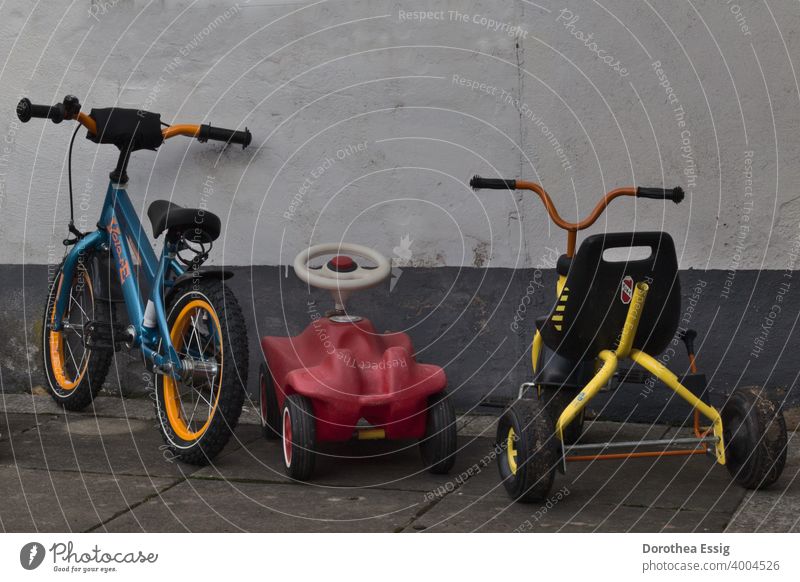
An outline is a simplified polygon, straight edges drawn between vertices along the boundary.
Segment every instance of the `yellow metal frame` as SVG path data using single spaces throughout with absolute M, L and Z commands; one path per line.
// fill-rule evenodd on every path
M 645 352 L 632 348 L 649 287 L 646 283 L 640 282 L 635 285 L 634 292 L 616 351 L 603 350 L 597 355 L 602 365 L 595 375 L 564 410 L 556 423 L 555 433 L 563 443 L 563 431 L 580 413 L 586 405 L 610 380 L 617 368 L 619 361 L 627 358 L 644 368 L 660 380 L 694 408 L 695 412 L 701 414 L 711 421 L 713 433 L 717 440 L 715 448 L 716 461 L 723 466 L 726 461 L 725 456 L 722 421 L 719 412 L 713 407 L 706 404 L 679 382 L 678 377 L 657 360 Z M 663 456 L 671 454 L 689 454 L 702 453 L 705 449 L 696 450 L 678 450 L 649 453 L 635 453 L 608 455 L 597 455 L 589 457 L 573 457 L 572 460 L 585 460 L 597 458 L 625 458 L 633 456 Z M 532 365 L 535 374 L 542 343 L 541 334 L 537 330 L 532 346 Z M 558 288 L 559 296 L 564 288 L 565 278 L 559 277 Z

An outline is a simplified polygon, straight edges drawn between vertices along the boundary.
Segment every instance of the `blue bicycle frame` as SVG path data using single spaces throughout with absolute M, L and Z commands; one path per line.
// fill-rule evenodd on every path
M 164 291 L 173 285 L 170 275 L 181 276 L 185 271 L 176 259 L 177 247 L 175 243 L 165 242 L 159 259 L 154 253 L 123 184 L 110 180 L 97 229 L 81 238 L 65 258 L 62 269 L 63 281 L 71 281 L 80 258 L 96 251 L 105 251 L 110 248 L 114 266 L 118 274 L 129 320 L 135 332 L 133 345 L 139 348 L 148 360 L 160 369 L 165 370 L 176 376 L 181 369 L 181 360 L 171 341 L 164 305 Z M 154 306 L 157 325 L 154 329 L 144 326 L 145 310 L 136 271 L 138 269 L 150 286 L 150 300 Z M 69 301 L 70 285 L 62 285 L 57 300 L 52 329 L 59 332 L 63 326 L 62 319 Z M 131 261 L 136 256 L 136 265 Z

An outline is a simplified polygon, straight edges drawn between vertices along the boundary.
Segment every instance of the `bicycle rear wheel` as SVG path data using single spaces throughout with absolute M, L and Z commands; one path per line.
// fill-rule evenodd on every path
M 233 294 L 220 280 L 212 279 L 181 286 L 171 295 L 167 307 L 167 318 L 172 342 L 181 359 L 190 361 L 195 370 L 192 374 L 185 371 L 179 379 L 167 374 L 156 376 L 156 411 L 162 435 L 169 449 L 176 458 L 184 462 L 196 465 L 207 465 L 225 446 L 237 425 L 244 401 L 248 367 L 247 334 L 243 314 Z

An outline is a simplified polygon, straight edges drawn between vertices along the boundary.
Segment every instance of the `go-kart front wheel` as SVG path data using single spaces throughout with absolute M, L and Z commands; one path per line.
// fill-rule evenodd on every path
M 420 450 L 424 465 L 432 474 L 446 474 L 451 470 L 455 462 L 457 443 L 456 418 L 454 408 L 446 392 L 443 391 L 428 398 L 428 403 L 426 429 L 425 437 L 420 441 Z
M 286 397 L 281 417 L 282 433 L 282 447 L 285 471 L 288 476 L 297 480 L 307 480 L 312 476 L 314 469 L 316 456 L 315 449 L 315 419 L 311 402 L 308 398 L 298 394 L 293 394 Z
M 539 396 L 545 407 L 550 413 L 555 424 L 562 413 L 572 401 L 577 394 L 578 390 L 570 390 L 565 388 L 553 387 L 543 387 Z M 564 428 L 563 437 L 564 444 L 569 445 L 576 444 L 582 435 L 585 419 L 585 407 L 572 421 L 571 423 Z
M 753 386 L 737 388 L 730 397 L 724 406 L 721 413 L 726 454 L 726 465 L 733 479 L 746 489 L 764 489 L 776 481 L 784 470 L 787 454 L 787 432 L 784 417 L 778 406 L 765 395 L 761 387 Z
M 507 491 L 513 499 L 524 502 L 541 501 L 547 497 L 552 487 L 556 467 L 559 460 L 559 452 L 558 441 L 554 434 L 554 424 L 550 415 L 536 399 L 517 399 L 505 412 L 499 421 L 495 448 L 500 476 Z
M 276 440 L 282 435 L 281 422 L 281 412 L 278 406 L 277 397 L 275 391 L 275 386 L 270 372 L 267 363 L 262 362 L 259 371 L 259 385 L 260 399 L 259 406 L 261 423 L 263 436 L 268 440 Z

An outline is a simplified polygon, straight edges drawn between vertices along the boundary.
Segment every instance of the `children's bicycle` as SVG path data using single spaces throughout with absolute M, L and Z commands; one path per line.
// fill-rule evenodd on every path
M 157 113 L 121 108 L 92 109 L 87 116 L 76 97 L 69 96 L 54 106 L 34 105 L 25 97 L 17 104 L 17 116 L 24 123 L 35 117 L 59 123 L 66 120 L 78 121 L 69 149 L 70 237 L 63 242 L 69 249 L 50 283 L 43 323 L 43 362 L 52 398 L 68 411 L 86 408 L 101 389 L 115 352 L 125 347 L 139 350 L 154 373 L 155 406 L 163 439 L 176 458 L 192 464 L 206 464 L 224 447 L 237 423 L 243 406 L 248 366 L 247 333 L 241 308 L 225 282 L 232 274 L 229 270 L 202 267 L 222 229 L 220 219 L 206 209 L 184 208 L 166 200 L 155 200 L 147 210 L 155 238 L 165 235 L 160 258 L 153 251 L 126 190 L 128 164 L 132 152 L 143 149 L 155 150 L 167 139 L 181 135 L 204 141 L 214 140 L 246 146 L 251 142 L 251 133 L 200 125 L 166 125 Z M 113 144 L 121 151 L 110 179 L 96 231 L 82 232 L 74 224 L 71 160 L 74 141 L 81 126 L 88 130 L 87 138 L 98 144 Z M 125 303 L 128 322 L 116 322 L 116 303 Z
M 719 411 L 710 404 L 705 376 L 697 372 L 693 330 L 680 329 L 681 301 L 677 259 L 673 239 L 665 232 L 608 233 L 588 236 L 575 253 L 577 232 L 591 226 L 615 198 L 626 196 L 682 202 L 684 194 L 681 188 L 619 188 L 606 194 L 587 218 L 574 224 L 561 218 L 547 192 L 536 182 L 475 177 L 469 183 L 473 189 L 530 190 L 539 196 L 554 224 L 567 231 L 567 251 L 557 262 L 556 304 L 549 314 L 536 320 L 536 331 L 532 345 L 533 380 L 522 384 L 517 398 L 499 419 L 496 444 L 503 453 L 497 456 L 500 475 L 510 496 L 521 501 L 541 501 L 549 495 L 556 470 L 565 471 L 567 462 L 708 454 L 727 467 L 734 480 L 750 490 L 767 487 L 778 479 L 786 462 L 787 432 L 781 409 L 758 387 L 737 387 Z M 612 383 L 647 382 L 651 374 L 693 407 L 693 437 L 627 442 L 583 443 L 581 437 L 584 407 L 600 390 Z M 689 373 L 680 378 L 652 356 L 684 342 L 690 364 Z M 646 371 L 617 368 L 627 358 Z M 711 422 L 709 427 L 701 427 L 701 416 Z M 615 448 L 629 449 L 620 453 L 606 452 Z

